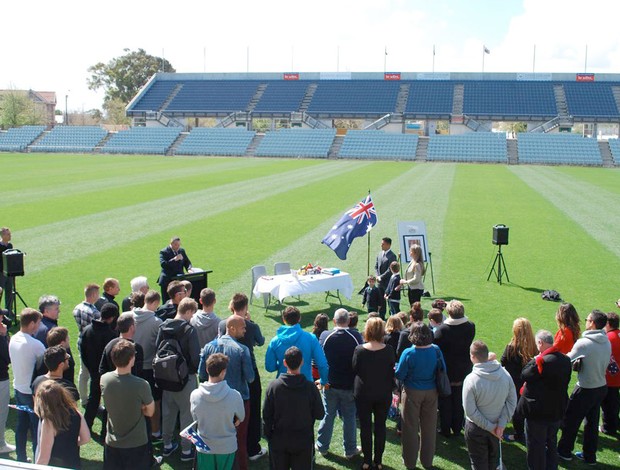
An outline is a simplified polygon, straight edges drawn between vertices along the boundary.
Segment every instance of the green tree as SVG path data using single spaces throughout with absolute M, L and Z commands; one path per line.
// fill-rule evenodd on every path
M 112 59 L 106 64 L 100 62 L 86 69 L 91 75 L 87 80 L 88 87 L 92 90 L 103 89 L 105 93 L 104 100 L 104 109 L 108 110 L 108 103 L 112 100 L 119 100 L 126 105 L 138 92 L 141 87 L 156 73 L 161 71 L 172 72 L 177 72 L 167 60 L 147 54 L 143 48 L 133 52 L 126 48 L 124 55 Z
M 19 127 L 25 125 L 38 125 L 45 124 L 45 117 L 44 110 L 30 99 L 28 92 L 11 89 L 0 94 L 0 126 L 3 128 Z
M 126 105 L 123 101 L 118 98 L 114 98 L 109 100 L 104 106 L 106 113 L 106 123 L 111 124 L 117 125 L 124 124 L 131 124 L 131 120 L 128 116 L 127 118 L 125 110 Z

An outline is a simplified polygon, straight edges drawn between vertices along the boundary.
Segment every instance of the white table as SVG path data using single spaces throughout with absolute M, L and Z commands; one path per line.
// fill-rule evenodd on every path
M 339 295 L 340 291 L 349 300 L 353 292 L 353 284 L 350 275 L 344 272 L 335 275 L 320 274 L 316 275 L 296 276 L 288 274 L 269 276 L 263 276 L 258 279 L 253 290 L 254 296 L 258 297 L 263 294 L 269 294 L 281 301 L 286 297 L 319 292 L 326 292 L 329 297 L 332 290 L 337 292 L 336 298 L 340 299 Z

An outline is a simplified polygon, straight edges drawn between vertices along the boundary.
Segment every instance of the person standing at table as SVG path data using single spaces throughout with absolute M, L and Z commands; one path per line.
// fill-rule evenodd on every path
M 181 246 L 181 241 L 179 237 L 175 236 L 171 240 L 169 245 L 160 251 L 159 255 L 161 271 L 158 282 L 161 288 L 162 298 L 162 303 L 168 300 L 167 288 L 168 284 L 178 276 L 184 274 L 184 269 L 189 272 L 192 268 L 192 264 L 185 251 Z
M 391 263 L 397 260 L 395 253 L 391 249 L 392 240 L 388 237 L 383 237 L 381 244 L 381 251 L 377 256 L 375 265 L 376 279 L 378 283 L 378 286 L 381 291 L 382 300 L 379 306 L 379 313 L 382 318 L 385 318 L 386 310 L 386 303 L 383 299 L 384 295 L 392 274 L 390 267 Z

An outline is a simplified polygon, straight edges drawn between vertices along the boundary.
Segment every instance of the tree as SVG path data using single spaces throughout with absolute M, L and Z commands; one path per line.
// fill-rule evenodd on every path
M 119 125 L 122 124 L 131 124 L 131 119 L 126 116 L 125 109 L 126 104 L 119 99 L 115 98 L 110 100 L 103 106 L 106 110 L 106 122 L 109 124 Z
M 45 124 L 45 115 L 44 110 L 30 99 L 28 92 L 11 89 L 0 94 L 0 126 L 4 128 L 19 127 L 25 125 L 38 125 Z
M 172 72 L 177 72 L 167 60 L 147 54 L 142 48 L 132 52 L 128 48 L 124 49 L 125 55 L 112 59 L 106 64 L 99 62 L 86 70 L 92 75 L 87 80 L 88 87 L 92 90 L 103 89 L 105 93 L 104 100 L 104 109 L 108 110 L 108 103 L 112 100 L 118 100 L 126 105 L 138 92 L 154 74 L 161 71 Z

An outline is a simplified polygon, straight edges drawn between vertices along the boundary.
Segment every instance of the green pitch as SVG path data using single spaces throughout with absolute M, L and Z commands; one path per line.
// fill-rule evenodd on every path
M 74 346 L 77 330 L 70 311 L 83 299 L 83 285 L 113 276 L 121 280 L 121 298 L 128 294 L 130 278 L 145 274 L 154 288 L 159 271 L 158 252 L 177 234 L 195 266 L 214 270 L 208 284 L 217 291 L 216 312 L 226 318 L 228 301 L 234 292 L 251 293 L 250 267 L 264 263 L 270 272 L 275 261 L 288 261 L 295 267 L 311 262 L 350 271 L 356 287 L 362 287 L 367 273 L 367 240 L 356 239 L 346 261 L 341 261 L 320 241 L 337 219 L 371 190 L 379 221 L 371 233 L 371 270 L 383 235 L 397 239 L 396 224 L 402 220 L 424 220 L 427 226 L 435 286 L 433 298 L 460 299 L 477 327 L 477 336 L 500 355 L 511 336 L 512 321 L 521 315 L 529 318 L 535 329 L 545 328 L 555 332 L 554 314 L 558 304 L 541 301 L 541 290 L 555 289 L 576 306 L 582 319 L 594 308 L 610 311 L 620 294 L 617 283 L 620 271 L 620 173 L 614 169 L 590 168 L 346 161 L 35 154 L 1 154 L 0 225 L 12 228 L 14 246 L 25 252 L 26 277 L 17 279 L 17 289 L 29 306 L 36 306 L 40 294 L 57 294 L 62 302 L 60 323 L 70 329 Z M 500 222 L 510 227 L 510 244 L 502 249 L 511 282 L 486 281 L 497 249 L 491 244 L 492 226 Z M 468 460 L 463 439 L 437 439 L 436 468 L 467 468 Z M 292 300 L 302 310 L 304 326 L 309 327 L 317 312 L 333 313 L 337 305 L 325 303 L 323 295 L 312 295 Z M 317 468 L 356 468 L 362 460 L 347 462 L 341 455 L 341 428 L 337 423 L 330 456 L 317 458 Z M 281 323 L 276 308 L 267 311 L 256 301 L 250 310 L 268 341 Z M 385 465 L 403 468 L 393 422 L 389 426 Z M 508 443 L 502 447 L 508 468 L 524 468 L 525 448 Z M 601 435 L 599 462 L 617 466 L 617 441 Z M 94 442 L 81 449 L 86 468 L 100 468 L 102 447 Z M 344 306 L 361 312 L 361 297 L 355 296 Z M 175 457 L 167 459 L 170 468 L 190 468 Z M 263 390 L 274 375 L 262 372 Z M 266 459 L 250 464 L 254 468 L 268 468 Z M 265 348 L 256 348 L 258 364 L 262 364 Z M 433 293 L 429 268 L 425 286 Z M 424 309 L 430 308 L 431 299 L 424 299 Z M 580 463 L 569 463 L 566 468 L 577 468 Z

